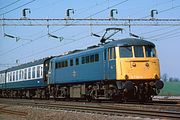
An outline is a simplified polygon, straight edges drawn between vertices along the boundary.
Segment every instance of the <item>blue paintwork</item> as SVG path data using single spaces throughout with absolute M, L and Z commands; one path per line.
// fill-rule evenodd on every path
M 0 84 L 0 89 L 7 89 L 5 88 L 10 89 L 12 89 L 19 88 L 17 89 L 22 88 L 33 88 L 37 87 L 46 86 L 46 84 L 44 82 L 44 78 L 40 78 L 42 79 L 37 79 L 27 80 L 15 82 L 10 82 L 2 84 Z M 10 68 L 9 68 L 6 70 L 0 71 L 0 73 L 6 73 L 7 75 L 7 72 L 13 71 L 26 68 L 29 67 L 43 64 L 48 58 L 43 58 L 45 59 L 36 60 L 38 61 L 31 62 L 17 66 Z
M 116 60 L 111 60 L 109 61 L 108 62 L 108 66 L 107 70 L 108 78 L 111 79 L 115 80 L 116 78 Z
M 0 72 L 1 73 L 17 70 L 21 69 L 40 64 L 44 63 L 47 59 L 50 60 L 50 68 L 49 72 L 47 67 L 43 71 L 49 74 L 48 84 L 52 84 L 71 83 L 88 82 L 100 80 L 115 80 L 116 78 L 116 61 L 114 60 L 108 60 L 108 55 L 107 53 L 106 55 L 106 59 L 104 59 L 104 53 L 105 49 L 108 54 L 108 48 L 112 47 L 121 46 L 142 45 L 156 46 L 152 43 L 144 40 L 132 38 L 126 38 L 128 39 L 123 39 L 115 41 L 110 42 L 100 46 L 94 48 L 88 49 L 74 53 L 71 52 L 70 54 L 58 56 L 51 58 L 46 58 L 36 61 L 17 66 Z M 28 80 L 24 81 L 5 84 L 0 84 L 0 89 L 5 88 L 31 88 L 35 87 L 46 86 L 44 82 L 44 78 L 40 79 L 34 80 Z M 99 61 L 97 62 L 90 63 L 86 64 L 82 64 L 81 61 L 81 57 L 89 55 L 93 55 L 91 54 L 99 54 Z M 68 60 L 68 67 L 57 69 L 56 70 L 55 65 L 58 61 L 59 62 L 64 60 Z M 74 59 L 74 65 L 69 67 L 70 59 Z M 79 65 L 75 65 L 75 59 L 79 57 Z M 37 80 L 38 81 L 40 82 L 38 84 Z
M 51 68 L 52 68 L 50 72 L 52 73 L 50 74 L 49 75 L 50 79 L 49 80 L 49 84 L 53 84 L 58 83 L 56 84 L 67 83 L 72 83 L 87 82 L 103 80 L 115 80 L 116 78 L 116 61 L 114 60 L 110 60 L 109 62 L 108 58 L 104 59 L 104 52 L 105 48 L 107 51 L 109 47 L 112 47 L 112 45 L 108 46 L 101 46 L 97 48 L 92 49 L 88 49 L 85 51 L 80 52 L 73 54 L 69 54 L 64 56 L 56 57 L 51 59 L 50 62 L 52 66 Z M 81 63 L 81 58 L 84 56 L 91 55 L 93 54 L 99 54 L 99 61 L 97 62 L 95 62 L 84 64 Z M 61 61 L 68 60 L 69 60 L 72 59 L 74 60 L 74 66 L 69 66 L 64 68 L 56 69 L 55 66 L 56 63 Z M 76 66 L 75 63 L 75 59 L 78 58 L 79 58 L 80 64 Z M 108 56 L 107 54 L 106 56 Z
M 51 84 L 58 83 L 68 83 L 81 82 L 94 81 L 98 80 L 102 80 L 104 79 L 103 64 L 103 49 L 101 48 L 97 48 L 99 49 L 94 49 L 85 51 L 78 53 L 68 55 L 61 57 L 56 57 L 52 59 L 51 58 L 52 67 L 51 72 L 50 79 L 49 83 Z M 84 56 L 91 55 L 93 54 L 99 54 L 99 61 L 97 62 L 89 63 L 85 64 L 81 64 L 81 57 Z M 55 63 L 61 61 L 68 59 L 69 60 L 73 58 L 74 60 L 74 65 L 72 66 L 64 67 L 66 68 L 55 69 Z M 79 65 L 75 65 L 75 59 L 78 58 L 79 58 Z
M 5 89 L 6 88 L 7 89 L 12 88 L 10 89 L 19 88 L 28 88 L 37 87 L 41 87 L 45 86 L 43 79 L 42 78 L 40 79 L 28 80 L 24 81 L 14 82 L 4 84 L 0 84 L 0 89 Z

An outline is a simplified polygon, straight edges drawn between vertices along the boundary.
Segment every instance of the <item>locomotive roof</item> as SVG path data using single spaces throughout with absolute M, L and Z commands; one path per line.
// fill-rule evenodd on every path
M 87 49 L 81 50 L 76 50 L 71 53 L 71 52 L 66 53 L 68 54 L 57 56 L 53 58 L 55 60 L 60 58 L 58 57 L 64 58 L 65 58 L 65 59 L 69 57 L 69 55 L 84 54 L 82 53 L 87 52 L 89 53 L 91 51 L 96 51 L 96 50 L 110 47 L 119 46 L 129 46 L 140 45 L 151 46 L 155 47 L 155 45 L 151 42 L 145 40 L 134 38 L 127 38 L 123 39 L 120 39 L 115 41 L 107 42 L 107 43 L 96 46 L 96 45 L 88 47 Z
M 125 46 L 140 45 L 144 45 L 151 46 L 155 47 L 155 45 L 151 42 L 145 40 L 134 38 L 127 38 L 119 40 L 111 42 L 110 42 L 104 46 Z

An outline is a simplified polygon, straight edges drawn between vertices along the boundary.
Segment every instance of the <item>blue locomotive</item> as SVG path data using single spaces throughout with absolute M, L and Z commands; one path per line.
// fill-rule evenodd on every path
M 77 50 L 68 52 L 68 54 L 46 58 L 29 63 L 10 68 L 6 70 L 0 71 L 0 96 L 3 97 L 33 98 L 42 98 L 47 99 L 52 98 L 59 99 L 57 98 L 76 99 L 74 98 L 83 99 L 87 99 L 88 101 L 101 99 L 122 101 L 123 100 L 140 100 L 147 101 L 151 100 L 153 95 L 157 95 L 160 89 L 163 88 L 163 83 L 160 79 L 159 61 L 157 55 L 154 44 L 148 41 L 143 40 L 134 38 L 128 38 L 124 39 L 108 42 L 95 46 L 91 46 L 84 50 Z

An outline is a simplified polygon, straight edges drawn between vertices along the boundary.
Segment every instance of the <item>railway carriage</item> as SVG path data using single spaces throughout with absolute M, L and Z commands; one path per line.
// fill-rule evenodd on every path
M 159 61 L 157 57 L 157 53 L 154 44 L 150 42 L 140 39 L 132 38 L 123 39 L 109 42 L 96 46 L 92 46 L 84 50 L 78 50 L 72 51 L 65 55 L 56 56 L 43 59 L 33 62 L 14 67 L 0 72 L 0 91 L 2 97 L 39 98 L 53 98 L 57 99 L 61 98 L 72 99 L 87 99 L 88 101 L 101 99 L 123 101 L 134 100 L 143 101 L 147 101 L 151 100 L 152 96 L 158 94 L 159 90 L 163 87 L 163 83 L 160 79 Z
M 1 71 L 0 75 L 1 81 L 0 85 L 1 93 L 2 96 L 11 97 L 29 97 L 36 94 L 33 92 L 38 92 L 40 89 L 45 87 L 46 85 L 44 81 L 43 73 L 44 69 L 44 61 L 47 59 L 43 59 L 24 64 L 14 67 L 8 69 L 3 71 Z

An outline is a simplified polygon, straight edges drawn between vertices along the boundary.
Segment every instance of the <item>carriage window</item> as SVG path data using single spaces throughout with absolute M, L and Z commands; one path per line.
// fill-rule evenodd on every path
M 13 72 L 13 81 L 15 81 L 15 72 Z
M 143 46 L 134 46 L 134 51 L 135 57 L 144 57 L 143 48 Z
M 28 79 L 31 79 L 31 68 L 28 68 Z
M 40 75 L 40 66 L 37 66 L 37 76 L 39 79 Z
M 115 47 L 111 47 L 113 48 L 109 48 L 109 59 L 115 59 Z
M 10 72 L 9 79 L 10 77 L 9 81 L 12 81 L 12 72 Z
M 33 67 L 32 70 L 32 78 L 35 78 L 35 67 Z
M 24 79 L 27 79 L 27 69 L 25 69 L 24 72 Z
M 18 79 L 18 71 L 16 71 L 16 82 Z
M 156 57 L 155 48 L 151 46 L 145 46 L 146 56 L 147 57 Z
M 119 47 L 120 55 L 121 58 L 128 58 L 133 56 L 132 53 L 132 47 L 130 46 L 121 46 L 123 47 Z
M 20 78 L 24 79 L 24 70 L 23 69 L 21 74 L 23 76 Z
M 22 74 L 21 76 L 22 72 L 21 71 L 23 70 L 19 70 L 19 80 L 23 79 L 22 78 Z

